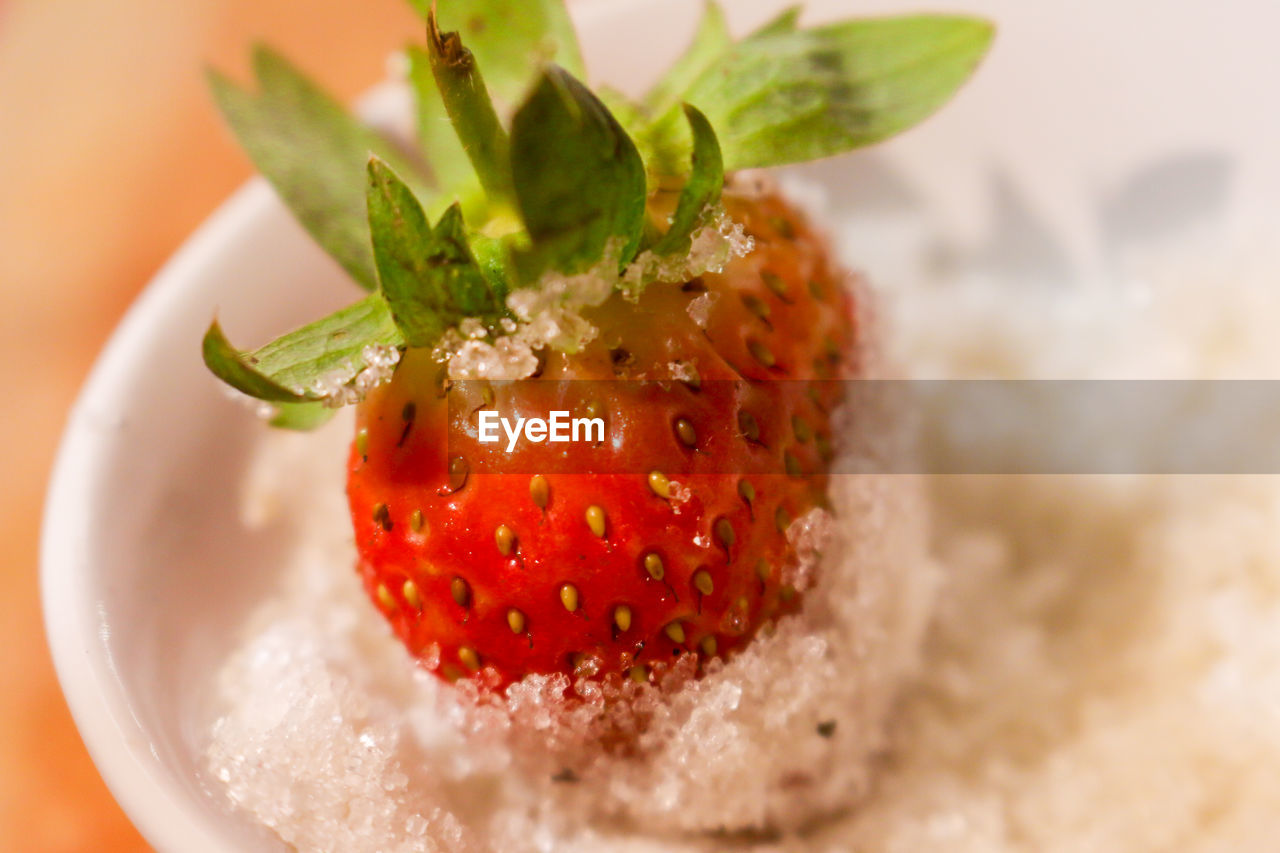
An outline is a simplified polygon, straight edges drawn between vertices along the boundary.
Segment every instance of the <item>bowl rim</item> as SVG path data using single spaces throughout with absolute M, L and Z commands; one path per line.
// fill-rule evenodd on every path
M 94 364 L 71 409 L 56 456 L 44 506 L 40 545 L 40 590 L 46 635 L 58 681 L 84 745 L 113 796 L 145 839 L 158 849 L 218 853 L 237 848 L 224 826 L 194 804 L 188 792 L 179 788 L 163 768 L 132 708 L 116 671 L 97 589 L 81 581 L 93 559 L 86 522 L 95 516 L 95 497 L 107 476 L 107 451 L 115 438 L 110 415 L 120 387 L 128 385 L 147 364 L 150 333 L 188 299 L 199 283 L 198 271 L 237 244 L 243 235 L 279 213 L 277 197 L 263 178 L 254 177 L 241 186 L 208 217 L 158 272 L 127 311 Z M 50 521 L 70 518 L 71 527 Z

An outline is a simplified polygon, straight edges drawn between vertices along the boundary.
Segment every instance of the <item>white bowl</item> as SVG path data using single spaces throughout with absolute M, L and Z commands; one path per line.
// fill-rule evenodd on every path
M 341 271 L 308 240 L 261 181 L 253 181 L 221 208 L 176 255 L 133 307 L 103 353 L 71 415 L 49 493 L 44 534 L 42 578 L 46 622 L 58 675 L 85 742 L 115 796 L 150 842 L 164 851 L 236 851 L 282 849 L 280 841 L 228 808 L 202 773 L 202 713 L 212 693 L 211 679 L 247 612 L 271 585 L 280 561 L 280 539 L 243 527 L 238 515 L 239 484 L 261 425 L 226 398 L 200 363 L 199 340 L 215 309 L 235 341 L 256 342 L 350 300 L 356 294 Z M 1272 221 L 1280 193 L 1280 112 L 1267 108 L 1280 63 L 1269 41 L 1280 23 L 1280 7 L 1262 0 L 1177 3 L 1131 0 L 961 0 L 943 6 L 987 14 L 1002 27 L 995 51 L 975 82 L 943 114 L 879 151 L 800 170 L 832 188 L 837 207 L 864 222 L 867 239 L 877 238 L 876 223 L 903 208 L 929 216 L 939 236 L 956 246 L 980 246 L 993 228 L 1003 229 L 1005 248 L 1043 272 L 1054 258 L 1072 276 L 1083 275 L 1127 242 L 1166 238 L 1204 220 L 1241 230 Z M 596 2 L 575 7 L 594 78 L 634 89 L 678 51 L 698 12 L 688 0 Z M 811 2 L 810 18 L 919 8 L 914 2 L 839 3 Z M 727 3 L 737 29 L 755 24 L 785 3 L 769 0 Z M 843 248 L 857 256 L 857 227 Z M 894 267 L 869 272 L 892 280 Z

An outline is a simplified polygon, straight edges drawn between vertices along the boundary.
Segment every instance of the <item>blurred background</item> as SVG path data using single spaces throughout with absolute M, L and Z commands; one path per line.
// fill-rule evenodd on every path
M 127 851 L 148 849 L 100 781 L 65 707 L 46 648 L 38 596 L 38 541 L 46 482 L 69 407 L 100 348 L 132 300 L 181 241 L 252 171 L 216 117 L 204 85 L 203 70 L 210 63 L 244 79 L 248 47 L 254 39 L 270 40 L 336 93 L 348 99 L 383 76 L 387 54 L 414 36 L 418 23 L 402 0 L 0 0 L 0 364 L 7 365 L 13 391 L 0 416 L 0 544 L 6 555 L 0 567 L 0 851 Z

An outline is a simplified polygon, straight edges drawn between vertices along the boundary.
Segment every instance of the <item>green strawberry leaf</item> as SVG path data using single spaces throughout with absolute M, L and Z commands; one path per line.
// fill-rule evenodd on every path
M 476 234 L 474 245 L 465 225 L 461 207 L 456 204 L 446 210 L 437 223 L 434 236 L 436 261 L 447 282 L 459 318 L 478 317 L 487 320 L 494 320 L 506 314 L 504 300 L 507 289 L 505 267 L 500 268 L 496 275 L 489 275 L 481 262 L 482 253 L 477 247 L 485 246 L 486 238 Z
M 311 388 L 315 382 L 346 372 L 354 373 L 366 367 L 365 352 L 366 347 L 402 347 L 404 341 L 383 298 L 375 293 L 271 342 L 251 353 L 258 369 L 280 383 L 292 388 Z
M 428 56 L 437 89 L 457 137 L 485 191 L 494 203 L 513 205 L 509 143 L 507 134 L 498 117 L 473 55 L 463 44 L 457 32 L 441 33 L 435 15 L 432 11 L 428 17 Z
M 270 181 L 304 227 L 365 289 L 374 289 L 376 280 L 364 205 L 363 170 L 371 152 L 396 165 L 399 171 L 417 183 L 425 180 L 391 143 L 350 116 L 343 107 L 303 76 L 280 55 L 261 45 L 254 52 L 254 70 L 261 93 L 248 93 L 217 72 L 209 73 L 214 96 L 223 114 L 259 171 Z
M 276 405 L 276 411 L 267 423 L 273 427 L 298 431 L 310 431 L 329 421 L 337 412 L 336 408 L 328 406 L 321 402 L 306 402 L 304 403 L 281 403 Z
M 285 335 L 252 352 L 241 352 L 230 345 L 215 320 L 204 337 L 203 350 L 205 363 L 213 373 L 233 387 L 255 398 L 275 403 L 298 403 L 321 400 L 323 396 L 316 385 L 346 384 L 367 366 L 366 355 L 369 348 L 401 347 L 405 342 L 382 295 L 374 293 L 347 307 Z
M 620 266 L 630 261 L 639 246 L 645 221 L 646 179 L 644 164 L 633 142 L 599 99 L 563 69 L 553 66 L 546 68 L 527 101 L 518 109 L 512 124 L 511 145 L 514 187 L 520 213 L 533 245 L 515 256 L 522 282 L 530 284 L 549 267 L 568 273 L 580 272 L 602 259 L 611 243 L 618 241 Z
M 427 346 L 435 342 L 450 324 L 451 300 L 442 277 L 436 274 L 431 258 L 434 235 L 421 206 L 410 190 L 385 164 L 375 158 L 368 163 L 368 216 L 381 291 L 396 325 L 409 346 Z
M 488 282 L 471 251 L 459 205 L 450 206 L 434 231 L 414 195 L 384 163 L 373 159 L 368 166 L 369 185 L 368 208 L 381 290 L 395 323 L 408 346 L 431 347 L 446 329 L 468 316 L 492 317 L 501 311 L 501 304 L 491 293 Z
M 547 64 L 555 63 L 582 77 L 584 70 L 576 36 L 563 0 L 436 0 L 435 4 L 441 27 L 459 33 L 483 70 L 491 94 L 500 107 L 512 108 L 522 100 L 541 69 Z M 409 0 L 426 21 L 431 13 L 432 0 Z
M 645 97 L 645 105 L 653 116 L 662 116 L 678 108 L 686 92 L 698 78 L 723 57 L 733 44 L 722 9 L 714 0 L 708 0 L 699 26 L 689 47 Z
M 752 33 L 748 38 L 757 38 L 781 33 L 794 32 L 797 28 L 799 18 L 802 10 L 800 6 L 794 6 L 784 10 L 774 18 L 767 22 Z
M 523 239 L 523 234 L 518 232 L 501 237 L 492 237 L 471 231 L 468 235 L 469 247 L 486 281 L 493 300 L 498 307 L 493 313 L 506 313 L 506 298 L 510 290 L 514 275 L 511 258 L 511 241 Z
M 649 121 L 647 109 L 643 104 L 635 102 L 626 94 L 615 88 L 605 85 L 595 87 L 594 93 L 633 140 L 640 144 L 635 135 L 643 130 Z
M 700 107 L 717 130 L 727 170 L 769 166 L 817 159 L 878 142 L 923 120 L 948 100 L 973 71 L 990 46 L 994 31 L 990 22 L 962 16 L 909 16 L 844 22 L 804 31 L 769 30 L 740 42 L 698 78 L 684 98 Z
M 468 194 L 477 181 L 471 162 L 454 129 L 435 80 L 428 51 L 412 44 L 406 51 L 409 64 L 409 81 L 415 96 L 418 139 L 442 199 L 449 199 Z
M 678 173 L 684 155 L 690 143 L 679 120 L 679 108 L 693 84 L 712 68 L 722 62 L 734 43 L 722 10 L 713 0 L 707 0 L 703 17 L 689 47 L 647 94 L 643 103 L 650 120 L 641 122 L 623 120 L 623 124 L 633 133 L 651 173 L 668 176 Z M 799 7 L 790 7 L 752 33 L 748 39 L 795 31 L 801 11 Z
M 489 94 L 497 101 L 498 113 L 507 114 L 522 100 L 542 67 L 553 60 L 579 74 L 583 68 L 574 30 L 561 0 L 437 0 L 437 11 L 441 25 L 459 33 L 476 60 L 472 67 L 483 69 Z M 428 52 L 418 47 L 409 47 L 410 79 L 416 97 L 419 138 L 443 196 L 443 204 L 427 205 L 438 214 L 452 200 L 461 199 L 469 215 L 486 211 L 484 204 L 477 199 L 479 186 L 467 151 L 459 141 L 439 89 Z M 428 23 L 432 6 L 431 0 L 409 0 Z
M 238 390 L 257 399 L 280 403 L 300 403 L 320 399 L 316 394 L 291 390 L 260 369 L 253 357 L 236 349 L 227 339 L 218 322 L 214 319 L 202 340 L 202 354 L 205 364 L 217 377 Z
M 669 230 L 653 247 L 652 251 L 659 255 L 682 254 L 689 252 L 693 233 L 705 224 L 709 210 L 719 201 L 724 182 L 724 170 L 721 152 L 714 130 L 704 115 L 693 106 L 686 104 L 684 110 L 693 138 L 692 165 L 690 175 L 683 189 Z

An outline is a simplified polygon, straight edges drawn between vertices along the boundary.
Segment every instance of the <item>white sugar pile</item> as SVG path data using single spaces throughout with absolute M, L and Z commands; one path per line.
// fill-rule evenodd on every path
M 581 743 L 588 713 L 566 727 L 551 724 L 558 684 L 526 684 L 509 712 L 462 696 L 415 668 L 358 589 L 345 516 L 341 465 L 316 470 L 315 459 L 341 460 L 350 424 L 341 423 L 314 437 L 272 435 L 245 508 L 255 522 L 275 524 L 297 544 L 279 595 L 263 604 L 220 674 L 224 705 L 210 731 L 208 767 L 235 805 L 299 850 L 864 850 L 868 851 L 1271 850 L 1280 806 L 1280 488 L 1273 478 L 1049 477 L 942 477 L 930 482 L 931 558 L 913 477 L 835 478 L 836 536 L 804 614 L 663 705 L 652 703 L 642 760 L 603 756 Z M 1280 316 L 1279 263 L 1231 265 L 1190 254 L 1169 259 L 1107 288 L 1020 288 L 975 274 L 940 274 L 924 266 L 896 271 L 889 314 L 902 363 L 927 376 L 1258 376 L 1280 369 L 1280 344 L 1267 321 Z M 721 824 L 798 826 L 796 832 L 707 833 Z M 860 252 L 857 235 L 836 235 L 851 252 Z M 888 742 L 877 723 L 889 708 Z
M 317 436 L 274 435 L 265 442 L 246 505 L 250 522 L 283 524 L 297 545 L 280 594 L 262 607 L 220 676 L 227 709 L 214 725 L 208 765 L 234 801 L 299 849 L 368 850 L 406 849 L 595 850 L 642 836 L 660 850 L 694 842 L 680 834 L 743 827 L 797 826 L 838 812 L 870 782 L 871 758 L 884 747 L 883 723 L 900 682 L 917 657 L 938 574 L 925 556 L 922 494 L 916 479 L 905 477 L 840 478 L 831 510 L 845 522 L 829 533 L 828 558 L 821 566 L 803 618 L 781 620 L 775 631 L 726 663 L 712 662 L 701 680 L 676 665 L 663 698 L 653 686 L 623 683 L 624 702 L 584 681 L 586 702 L 565 703 L 566 677 L 528 678 L 501 700 L 450 687 L 415 667 L 357 585 L 339 464 L 300 480 L 292 473 L 309 458 L 341 459 L 350 424 L 339 424 Z M 608 754 L 598 746 L 601 730 L 629 731 L 640 756 Z M 826 514 L 816 511 L 792 524 L 798 535 Z

